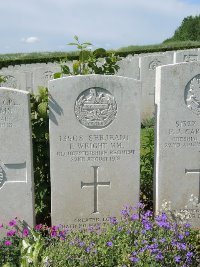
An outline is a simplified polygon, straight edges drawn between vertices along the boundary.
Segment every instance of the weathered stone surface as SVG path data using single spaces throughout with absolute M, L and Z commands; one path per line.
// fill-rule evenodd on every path
M 200 151 L 200 122 L 199 118 L 200 114 L 200 95 L 199 91 L 200 85 L 200 62 L 184 63 L 160 67 L 157 69 L 156 86 L 157 124 L 156 135 L 156 152 L 155 189 L 155 206 L 157 212 L 161 207 L 163 201 L 171 201 L 172 209 L 178 212 L 182 210 L 190 213 L 190 222 L 195 226 L 200 226 Z M 189 201 L 192 194 L 196 199 L 196 204 Z
M 163 65 L 167 65 L 168 64 L 173 63 L 173 54 L 165 54 L 165 55 L 160 53 L 158 54 L 155 53 L 154 55 L 144 56 L 139 57 L 140 75 L 140 79 L 142 82 L 142 91 L 141 112 L 141 119 L 143 120 L 148 119 L 154 116 L 155 112 L 154 97 L 155 99 L 155 73 L 156 67 Z
M 124 204 L 136 204 L 139 200 L 139 180 L 140 128 L 140 82 L 129 78 L 113 76 L 89 75 L 85 76 L 68 77 L 48 82 L 49 86 L 50 98 L 49 102 L 50 114 L 50 145 L 51 167 L 52 219 L 52 224 L 63 224 L 75 229 L 82 228 L 86 228 L 92 225 L 103 224 L 107 221 L 110 216 L 119 216 L 119 213 Z
M 24 221 L 32 226 L 34 223 L 34 208 L 33 185 L 32 149 L 30 117 L 29 94 L 28 92 L 12 89 L 4 88 L 0 88 L 0 141 L 1 145 L 0 154 L 0 200 L 1 204 L 0 211 L 0 223 L 6 223 L 10 220 L 16 217 Z

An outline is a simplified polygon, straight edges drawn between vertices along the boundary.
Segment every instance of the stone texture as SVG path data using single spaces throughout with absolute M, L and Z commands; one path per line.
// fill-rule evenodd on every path
M 199 104 L 200 98 L 199 90 L 200 86 L 200 62 L 182 63 L 173 65 L 158 67 L 156 79 L 156 97 L 157 113 L 156 144 L 156 158 L 155 181 L 155 207 L 157 212 L 160 209 L 163 201 L 171 201 L 173 210 L 179 212 L 183 210 L 190 213 L 190 222 L 195 226 L 200 226 L 200 151 L 200 122 L 199 118 L 200 112 Z M 192 194 L 197 201 L 193 203 L 189 202 Z
M 154 103 L 155 93 L 155 71 L 157 66 L 170 64 L 173 63 L 173 54 L 160 54 L 162 53 L 157 54 L 155 53 L 154 55 L 144 56 L 139 57 L 140 75 L 140 79 L 142 83 L 142 90 L 141 111 L 141 120 L 144 120 L 153 117 L 155 113 L 155 107 Z
M 6 223 L 10 220 L 16 217 L 24 221 L 33 227 L 34 221 L 34 208 L 33 185 L 32 151 L 32 146 L 30 116 L 29 93 L 18 90 L 5 88 L 0 88 L 0 141 L 1 145 L 0 154 L 0 200 L 1 204 L 0 211 L 0 223 Z
M 110 216 L 119 216 L 120 211 L 124 204 L 136 204 L 139 200 L 139 181 L 140 127 L 140 82 L 129 78 L 113 76 L 91 75 L 86 76 L 73 76 L 55 80 L 49 82 L 49 88 L 50 98 L 49 102 L 50 114 L 50 146 L 51 168 L 52 220 L 52 225 L 62 224 L 67 225 L 72 229 L 86 228 L 92 225 L 104 224 Z

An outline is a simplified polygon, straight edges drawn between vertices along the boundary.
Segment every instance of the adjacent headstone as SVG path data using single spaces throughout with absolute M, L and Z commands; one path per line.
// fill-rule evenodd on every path
M 6 223 L 10 220 L 16 217 L 19 219 L 23 220 L 31 226 L 34 224 L 34 209 L 33 186 L 32 150 L 30 115 L 29 94 L 23 91 L 7 88 L 0 87 L 0 141 L 1 145 L 0 154 L 0 200 L 1 204 L 0 211 L 0 223 Z
M 156 94 L 157 116 L 156 143 L 156 152 L 155 189 L 155 206 L 157 212 L 164 201 L 171 201 L 172 209 L 183 215 L 189 213 L 190 221 L 193 226 L 200 227 L 200 118 L 200 95 L 199 91 L 200 85 L 200 62 L 184 63 L 159 67 L 157 70 Z
M 55 67 L 43 66 L 45 67 L 41 67 L 33 69 L 33 79 L 32 77 L 33 81 L 33 93 L 38 94 L 38 87 L 41 86 L 48 87 L 48 83 L 52 78 L 53 80 L 53 74 L 59 71 L 60 71 L 60 67 Z
M 86 76 L 73 76 L 55 80 L 49 82 L 49 88 L 50 98 L 49 102 L 50 134 L 51 189 L 52 203 L 52 225 L 63 224 L 72 229 L 86 228 L 90 226 L 101 225 L 108 221 L 110 216 L 114 216 L 119 217 L 121 208 L 126 204 L 136 204 L 139 200 L 139 181 L 140 127 L 140 82 L 129 78 L 115 76 L 97 75 L 90 75 Z
M 120 68 L 116 74 L 116 75 L 121 76 L 127 77 L 140 80 L 139 79 L 140 77 L 139 66 L 139 58 L 138 56 L 134 56 L 130 55 L 128 56 L 117 63 Z
M 140 79 L 142 82 L 142 91 L 141 112 L 141 119 L 144 120 L 151 118 L 155 115 L 155 107 L 154 103 L 155 93 L 155 73 L 156 67 L 173 63 L 173 54 L 159 54 L 161 53 L 147 56 L 143 56 L 139 57 L 140 75 Z
M 5 69 L 0 70 L 0 75 L 7 77 L 5 82 L 1 82 L 0 85 L 2 87 L 11 88 L 16 89 L 17 88 L 21 90 L 26 90 L 26 75 L 25 73 L 18 70 L 13 69 L 15 68 L 11 68 Z
M 187 49 L 189 50 L 185 50 L 177 51 L 175 52 L 174 63 L 187 62 L 191 62 L 198 61 L 200 58 L 200 51 L 197 49 Z

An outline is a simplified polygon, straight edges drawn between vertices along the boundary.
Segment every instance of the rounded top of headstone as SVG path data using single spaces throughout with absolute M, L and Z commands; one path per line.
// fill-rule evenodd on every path
M 114 97 L 108 90 L 98 87 L 93 87 L 88 89 L 87 89 L 80 93 L 76 100 L 74 108 L 75 115 L 78 121 L 84 126 L 90 129 L 101 129 L 107 127 L 115 119 L 117 112 L 117 105 Z

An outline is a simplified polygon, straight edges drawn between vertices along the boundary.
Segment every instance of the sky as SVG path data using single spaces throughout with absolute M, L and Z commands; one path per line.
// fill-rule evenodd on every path
M 171 37 L 184 18 L 191 15 L 195 16 L 200 14 L 200 0 L 0 0 L 0 54 L 11 53 L 22 53 L 52 51 L 70 51 L 76 49 L 67 45 L 68 43 L 73 41 L 73 36 L 78 35 L 81 42 L 90 42 L 94 45 L 94 49 L 101 47 L 108 49 L 116 49 L 131 45 L 145 45 L 162 43 L 166 39 Z

